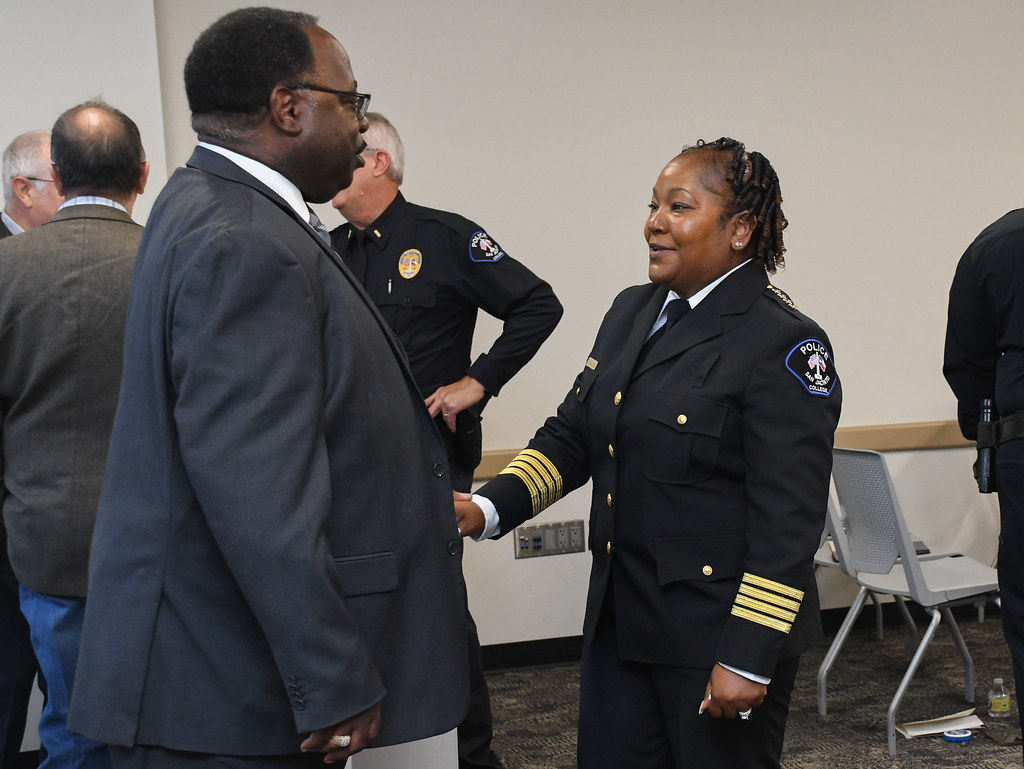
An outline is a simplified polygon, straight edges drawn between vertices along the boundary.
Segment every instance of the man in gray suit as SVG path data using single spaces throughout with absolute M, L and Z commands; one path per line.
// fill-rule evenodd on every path
M 86 600 L 89 551 L 120 379 L 126 308 L 133 267 L 142 229 L 129 216 L 137 195 L 143 191 L 148 171 L 137 126 L 126 115 L 102 102 L 88 102 L 62 113 L 52 131 L 53 183 L 66 200 L 50 221 L 24 234 L 0 241 L 0 415 L 2 419 L 3 515 L 11 564 L 20 586 L 20 605 L 30 627 L 32 644 L 49 691 L 38 731 L 48 758 L 43 766 L 102 768 L 110 765 L 105 747 L 68 732 L 66 722 Z
M 350 183 L 362 151 L 368 95 L 359 93 L 345 49 L 310 16 L 267 7 L 230 12 L 201 34 L 185 62 L 185 87 L 200 145 L 168 182 L 151 212 L 138 257 L 127 321 L 124 372 L 92 550 L 90 595 L 70 726 L 110 745 L 114 767 L 304 767 L 345 760 L 362 747 L 410 741 L 450 731 L 467 708 L 466 602 L 446 452 L 394 336 L 324 236 L 304 201 L 325 202 Z
M 22 134 L 15 138 L 2 154 L 2 181 L 5 206 L 0 215 L 0 239 L 35 228 L 49 220 L 64 200 L 50 174 L 50 130 L 34 130 Z

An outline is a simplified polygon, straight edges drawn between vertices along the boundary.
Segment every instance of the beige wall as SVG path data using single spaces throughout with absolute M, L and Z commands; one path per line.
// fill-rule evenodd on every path
M 3 108 L 0 112 L 0 152 L 18 134 L 37 128 L 50 128 L 59 114 L 70 107 L 97 96 L 120 109 L 137 123 L 152 168 L 147 193 L 138 199 L 134 212 L 136 220 L 144 221 L 160 188 L 166 180 L 167 163 L 156 50 L 156 35 L 153 4 L 137 0 L 104 0 L 100 2 L 72 3 L 61 0 L 34 0 L 27 2 L 0 0 L 0 70 L 3 74 Z
M 652 185 L 662 165 L 685 143 L 728 133 L 770 157 L 780 173 L 788 218 L 789 269 L 776 279 L 832 336 L 845 391 L 843 426 L 939 420 L 951 418 L 955 406 L 940 373 L 946 292 L 957 258 L 981 227 L 1021 203 L 1019 139 L 1024 135 L 1024 101 L 1018 95 L 1024 6 L 1017 0 L 917 0 L 841 3 L 786 0 L 763 2 L 471 0 L 347 2 L 336 0 L 281 3 L 317 13 L 351 53 L 360 88 L 374 93 L 373 107 L 391 116 L 407 144 L 406 194 L 416 202 L 459 211 L 483 224 L 505 249 L 552 282 L 567 311 L 550 342 L 489 408 L 484 428 L 487 449 L 520 447 L 563 396 L 585 359 L 601 317 L 620 287 L 646 280 L 642 226 Z M 65 107 L 99 93 L 138 120 L 154 165 L 172 168 L 184 162 L 193 144 L 179 73 L 189 47 L 201 28 L 240 3 L 223 0 L 106 0 L 81 6 L 53 0 L 5 2 L 0 44 L 9 107 L 0 116 L 0 142 L 51 120 Z M 588 555 L 514 562 L 509 540 L 469 548 L 466 569 L 484 644 L 574 634 L 579 630 Z M 968 449 L 894 454 L 894 471 L 908 507 L 938 537 L 984 556 L 994 554 L 994 506 L 971 490 Z M 545 513 L 547 521 L 587 517 L 585 490 Z M 479 336 L 486 345 L 498 326 L 485 319 Z M 32 67 L 31 83 L 19 88 L 17 76 Z M 148 201 L 165 177 L 157 168 Z

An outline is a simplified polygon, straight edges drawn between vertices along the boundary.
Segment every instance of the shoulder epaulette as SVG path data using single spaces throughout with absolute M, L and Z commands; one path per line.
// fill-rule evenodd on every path
M 773 295 L 785 305 L 794 310 L 798 310 L 798 307 L 786 293 L 774 285 L 769 283 L 766 287 L 766 292 Z

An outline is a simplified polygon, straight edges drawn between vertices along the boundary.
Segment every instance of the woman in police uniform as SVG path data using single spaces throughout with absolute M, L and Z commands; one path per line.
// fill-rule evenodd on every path
M 526 448 L 497 478 L 457 504 L 462 532 L 478 537 L 501 536 L 592 477 L 593 493 L 589 533 L 593 563 L 584 627 L 578 754 L 580 767 L 778 767 L 786 717 L 799 653 L 821 633 L 812 560 L 822 529 L 828 493 L 833 435 L 839 416 L 841 395 L 827 335 L 766 278 L 783 264 L 785 220 L 777 175 L 767 159 L 730 138 L 687 148 L 664 168 L 655 185 L 645 228 L 651 283 L 623 290 L 607 313 L 586 364 L 567 397 Z

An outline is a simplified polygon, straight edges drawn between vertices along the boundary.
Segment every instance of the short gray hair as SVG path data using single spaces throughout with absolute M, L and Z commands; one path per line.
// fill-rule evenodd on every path
M 404 147 L 397 131 L 390 121 L 380 113 L 368 112 L 366 116 L 369 126 L 366 132 L 362 135 L 368 149 L 382 149 L 389 154 L 391 160 L 387 176 L 400 186 L 404 177 Z
M 7 202 L 13 197 L 12 182 L 15 176 L 28 176 L 49 179 L 49 170 L 50 158 L 41 151 L 44 140 L 50 137 L 50 130 L 34 130 L 22 134 L 15 138 L 2 154 L 2 193 Z M 33 185 L 39 190 L 44 182 L 33 181 Z

